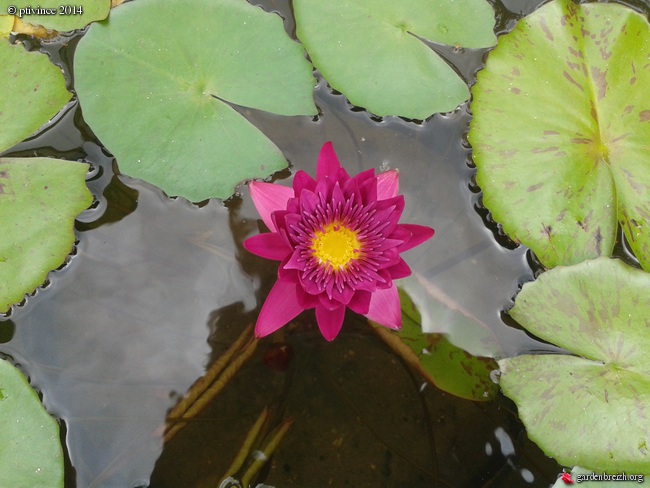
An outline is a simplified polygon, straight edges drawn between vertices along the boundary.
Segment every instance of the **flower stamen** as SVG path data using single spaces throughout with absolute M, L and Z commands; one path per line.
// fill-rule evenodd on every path
M 338 222 L 335 222 L 325 225 L 322 230 L 315 230 L 310 247 L 314 256 L 320 265 L 328 265 L 334 269 L 346 269 L 351 262 L 359 257 L 359 252 L 361 248 L 361 244 L 355 231 Z

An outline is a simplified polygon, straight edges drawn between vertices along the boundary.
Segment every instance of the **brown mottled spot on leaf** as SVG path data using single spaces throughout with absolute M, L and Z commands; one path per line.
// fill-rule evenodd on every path
M 598 114 L 595 106 L 592 99 L 591 101 L 590 99 L 590 108 L 591 106 L 590 114 L 592 118 L 596 121 L 598 121 Z
M 543 187 L 545 185 L 542 183 L 537 183 L 539 184 L 532 185 L 527 188 L 527 192 L 533 192 Z
M 601 251 L 603 238 L 602 234 L 601 229 L 599 226 L 596 231 L 595 237 L 596 249 L 596 250 L 599 256 L 603 253 Z
M 642 122 L 646 122 L 650 121 L 650 110 L 644 110 L 639 113 L 639 121 Z
M 575 63 L 567 61 L 566 63 L 569 68 L 573 70 L 578 70 L 580 69 L 580 65 L 579 63 Z
M 545 135 L 559 135 L 560 133 L 556 131 L 550 130 L 546 130 L 542 133 Z
M 511 87 L 510 90 L 513 94 L 517 95 L 521 93 L 521 90 L 519 88 L 515 87 Z
M 598 67 L 591 67 L 591 75 L 593 79 L 597 89 L 597 94 L 598 100 L 602 100 L 605 97 L 607 90 L 606 72 L 601 71 Z
M 0 178 L 9 178 L 9 176 L 5 170 L 1 170 L 3 171 L 0 171 Z
M 584 59 L 584 56 L 582 52 L 574 49 L 573 47 L 569 46 L 568 45 L 568 49 L 571 55 L 575 57 L 577 57 L 581 59 Z
M 584 89 L 580 83 L 579 83 L 571 77 L 571 76 L 567 71 L 563 71 L 563 76 L 571 83 L 577 87 L 582 91 L 584 91 Z
M 548 152 L 553 151 L 555 151 L 559 149 L 557 146 L 551 146 L 553 147 L 537 148 L 533 148 L 531 151 L 531 152 L 536 154 Z
M 630 82 L 629 83 L 630 85 L 634 85 L 637 79 L 635 75 L 634 77 L 630 78 Z
M 520 76 L 520 72 L 518 68 L 513 68 L 511 72 L 512 75 L 516 77 L 519 76 Z
M 633 105 L 629 105 L 625 107 L 623 111 L 624 114 L 628 114 L 631 113 L 634 108 L 634 106 Z
M 587 138 L 572 138 L 570 141 L 571 143 L 576 144 L 591 144 L 592 142 L 592 140 Z
M 546 23 L 546 19 L 542 17 L 540 20 L 540 26 L 545 35 L 546 38 L 551 41 L 554 41 L 554 37 L 549 29 L 547 24 Z
M 615 138 L 610 142 L 615 143 L 625 139 L 630 135 L 629 131 L 628 133 L 622 134 L 622 135 Z

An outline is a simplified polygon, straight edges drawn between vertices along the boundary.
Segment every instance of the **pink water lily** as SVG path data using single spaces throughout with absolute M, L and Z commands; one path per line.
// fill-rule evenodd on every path
M 346 307 L 390 329 L 399 329 L 401 325 L 401 310 L 397 289 L 393 280 L 409 276 L 412 272 L 399 254 L 420 244 L 433 236 L 434 230 L 425 226 L 398 223 L 404 207 L 404 197 L 398 194 L 399 173 L 395 169 L 376 175 L 372 168 L 351 178 L 340 164 L 331 143 L 327 142 L 322 148 L 318 160 L 316 180 L 303 171 L 296 172 L 292 188 L 274 184 L 254 181 L 249 184 L 252 199 L 263 221 L 271 231 L 251 237 L 244 242 L 244 247 L 252 253 L 267 259 L 281 261 L 276 282 L 263 305 L 256 324 L 256 337 L 263 337 L 282 327 L 304 310 L 315 308 L 316 319 L 322 335 L 331 342 L 340 332 Z

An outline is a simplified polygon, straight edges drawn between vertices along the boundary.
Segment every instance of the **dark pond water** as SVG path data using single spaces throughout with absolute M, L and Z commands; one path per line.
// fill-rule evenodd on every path
M 394 355 L 360 318 L 349 313 L 339 338 L 331 344 L 323 340 L 309 311 L 284 336 L 282 346 L 294 353 L 283 362 L 284 372 L 268 366 L 270 356 L 278 346 L 266 338 L 228 387 L 178 435 L 164 446 L 160 434 L 168 410 L 253 320 L 276 276 L 276 265 L 245 253 L 241 241 L 259 231 L 259 221 L 245 186 L 226 203 L 215 200 L 196 206 L 182 199 L 169 199 L 155 187 L 119 174 L 114 160 L 85 126 L 78 106 L 73 100 L 44 131 L 6 153 L 17 156 L 36 155 L 88 161 L 94 166 L 87 182 L 97 202 L 77 220 L 78 246 L 68 265 L 50 275 L 48 284 L 0 323 L 0 352 L 19 364 L 42 395 L 47 410 L 62 421 L 67 456 L 66 487 L 159 487 L 218 486 L 221 475 L 232 461 L 252 424 L 266 405 L 272 407 L 272 423 L 291 417 L 293 426 L 255 482 L 278 487 L 453 487 L 550 486 L 562 469 L 529 441 L 508 399 L 484 403 L 461 400 L 423 383 Z M 403 221 L 433 226 L 437 236 L 405 256 L 415 273 L 402 283 L 422 312 L 426 330 L 446 333 L 455 344 L 473 353 L 500 357 L 549 348 L 502 319 L 520 285 L 534 277 L 526 249 L 510 245 L 484 218 L 465 140 L 470 115 L 467 107 L 417 123 L 396 118 L 377 119 L 352 106 L 320 80 L 315 95 L 320 117 L 279 117 L 243 108 L 239 110 L 281 148 L 293 167 L 276 178 L 289 185 L 292 172 L 300 168 L 313 173 L 320 146 L 330 139 L 349 173 L 380 167 L 399 168 L 407 206 Z M 471 84 L 485 51 L 461 51 L 435 46 Z M 510 29 L 518 17 L 533 10 L 539 1 L 507 0 L 496 4 L 499 32 Z M 40 46 L 69 73 L 76 35 L 62 43 Z M 290 33 L 293 29 L 289 2 L 266 1 L 263 8 L 280 12 Z

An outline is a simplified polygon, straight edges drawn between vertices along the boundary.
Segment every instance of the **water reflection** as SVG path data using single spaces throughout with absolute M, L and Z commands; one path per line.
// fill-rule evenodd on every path
M 183 393 L 203 371 L 211 351 L 207 341 L 210 330 L 208 322 L 215 309 L 237 302 L 249 309 L 255 306 L 250 281 L 240 273 L 231 236 L 228 232 L 228 211 L 217 201 L 199 209 L 183 200 L 169 200 L 159 191 L 135 181 L 127 181 L 137 192 L 137 210 L 115 223 L 108 223 L 81 235 L 77 255 L 66 269 L 51 275 L 52 286 L 28 300 L 28 306 L 16 311 L 14 320 L 17 324 L 15 338 L 2 349 L 25 365 L 35 386 L 43 391 L 45 404 L 49 411 L 65 419 L 67 426 L 67 443 L 78 486 L 132 486 L 140 480 L 146 481 L 163 446 L 158 434 L 174 395 Z

